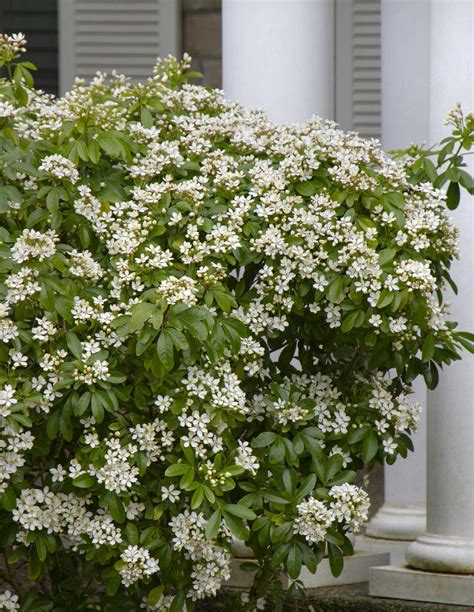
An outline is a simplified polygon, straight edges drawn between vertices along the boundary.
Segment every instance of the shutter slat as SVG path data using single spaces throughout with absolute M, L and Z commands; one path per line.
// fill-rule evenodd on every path
M 380 137 L 381 128 L 381 21 L 380 0 L 351 0 L 352 5 L 352 118 L 354 129 L 363 136 L 370 137 Z

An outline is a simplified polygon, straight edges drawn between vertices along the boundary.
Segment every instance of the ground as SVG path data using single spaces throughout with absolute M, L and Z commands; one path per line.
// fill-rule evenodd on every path
M 474 607 L 439 604 L 370 597 L 368 593 L 368 582 L 360 584 L 319 588 L 316 594 L 309 597 L 306 606 L 289 604 L 285 607 L 285 612 L 470 612 L 474 611 Z M 222 610 L 237 612 L 235 595 L 228 594 L 214 601 L 199 605 L 198 612 L 218 612 Z M 272 612 L 270 608 L 265 612 Z

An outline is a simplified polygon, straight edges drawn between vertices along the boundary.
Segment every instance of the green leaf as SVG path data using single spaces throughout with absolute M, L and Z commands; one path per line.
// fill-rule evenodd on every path
M 365 319 L 365 315 L 364 311 L 360 310 L 354 310 L 350 314 L 346 316 L 341 326 L 341 330 L 345 333 L 349 332 L 354 328 L 358 328 L 364 323 Z
M 206 527 L 206 532 L 205 532 L 207 540 L 212 540 L 216 538 L 218 534 L 221 525 L 222 515 L 221 511 L 217 508 L 211 516 Z
M 206 326 L 200 319 L 193 311 L 192 308 L 187 311 L 185 311 L 179 314 L 178 319 L 182 324 L 186 327 L 193 337 L 201 341 L 206 339 L 208 335 L 208 330 Z
M 290 503 L 289 500 L 284 497 L 280 494 L 274 491 L 263 490 L 262 493 L 263 498 L 271 502 L 281 504 L 286 504 Z
M 247 507 L 237 504 L 227 504 L 223 507 L 224 511 L 229 513 L 240 518 L 248 520 L 254 520 L 257 518 L 255 513 Z
M 239 352 L 241 345 L 241 338 L 246 336 L 248 334 L 242 334 L 240 328 L 233 323 L 236 320 L 224 319 L 221 322 L 221 326 L 224 332 L 226 338 L 231 347 L 234 354 L 236 354 Z
M 159 359 L 165 369 L 169 371 L 173 368 L 174 364 L 174 345 L 172 337 L 168 329 L 164 329 L 158 337 L 157 344 L 157 351 Z
M 329 542 L 328 543 L 328 552 L 329 562 L 332 574 L 336 577 L 340 575 L 343 569 L 344 562 L 343 560 L 343 556 L 339 548 L 335 545 Z
M 446 194 L 446 204 L 449 210 L 453 210 L 457 208 L 459 204 L 460 200 L 460 188 L 458 182 L 451 181 L 448 187 Z
M 283 439 L 277 438 L 273 444 L 270 450 L 268 459 L 270 464 L 274 464 L 278 463 L 282 461 L 285 455 L 286 448 Z
M 66 332 L 66 342 L 69 349 L 72 354 L 78 359 L 82 359 L 82 350 L 81 343 L 78 337 L 72 332 Z
M 379 261 L 379 265 L 382 267 L 392 262 L 397 252 L 397 249 L 389 248 L 380 251 L 378 254 Z
M 422 362 L 426 362 L 430 361 L 433 357 L 435 352 L 436 339 L 432 333 L 429 333 L 426 337 L 423 343 L 422 352 Z
M 347 440 L 349 444 L 354 444 L 362 440 L 365 436 L 367 431 L 367 427 L 360 427 L 351 430 L 348 435 Z
M 88 154 L 91 161 L 95 164 L 99 163 L 100 157 L 100 150 L 99 146 L 96 141 L 93 140 L 88 143 Z
M 28 569 L 28 575 L 31 580 L 36 581 L 39 577 L 42 571 L 42 564 L 36 552 L 36 549 L 32 549 L 29 554 Z
M 180 476 L 186 473 L 191 469 L 192 469 L 190 465 L 189 464 L 181 463 L 177 463 L 168 467 L 165 472 L 165 476 L 169 477 Z
M 179 591 L 175 596 L 173 600 L 169 609 L 169 612 L 183 612 L 185 609 L 185 592 L 183 591 Z
M 351 470 L 343 470 L 333 479 L 328 483 L 331 486 L 339 485 L 348 482 L 353 482 L 357 474 L 357 473 Z
M 317 184 L 312 181 L 305 181 L 303 182 L 299 182 L 294 185 L 295 189 L 299 194 L 304 196 L 309 197 L 315 194 L 317 190 Z
M 208 290 L 212 295 L 214 299 L 218 305 L 224 312 L 229 313 L 232 309 L 237 307 L 237 303 L 233 296 L 228 293 L 221 285 L 215 285 Z
M 127 541 L 129 544 L 136 545 L 139 543 L 139 533 L 137 528 L 135 524 L 130 522 L 131 523 L 128 523 L 125 529 L 125 533 Z
M 374 458 L 377 453 L 378 449 L 378 440 L 377 436 L 373 430 L 369 430 L 364 439 L 362 446 L 362 458 L 365 464 L 368 464 Z
M 294 580 L 298 578 L 300 574 L 301 570 L 302 562 L 302 557 L 300 549 L 297 543 L 295 541 L 291 546 L 289 550 L 286 564 L 289 576 Z
M 332 302 L 336 302 L 341 296 L 343 291 L 344 285 L 344 276 L 338 276 L 330 283 L 327 294 L 328 299 Z
M 381 294 L 377 303 L 377 307 L 379 308 L 383 308 L 388 305 L 393 301 L 395 293 L 384 288 L 384 290 L 382 290 Z
M 464 170 L 460 169 L 458 170 L 459 176 L 459 184 L 463 187 L 471 194 L 473 194 L 473 179 L 471 175 L 467 172 Z
M 312 492 L 315 486 L 317 479 L 315 474 L 311 474 L 303 480 L 301 488 L 297 492 L 295 499 L 298 501 L 300 501 L 310 493 Z
M 189 347 L 189 345 L 185 335 L 179 330 L 174 328 L 169 327 L 165 329 L 170 336 L 175 347 L 179 350 L 187 350 Z
M 35 533 L 35 545 L 38 557 L 41 562 L 45 561 L 47 556 L 47 550 L 45 540 L 43 539 L 43 535 L 41 531 Z
M 119 523 L 124 522 L 126 517 L 124 508 L 123 504 L 121 500 L 116 493 L 109 492 L 108 499 L 108 508 L 109 512 L 113 519 Z
M 157 306 L 153 304 L 145 302 L 140 302 L 142 303 L 137 304 L 132 307 L 131 312 L 130 331 L 134 332 L 142 329 L 146 321 L 148 321 L 157 310 Z
M 96 483 L 96 479 L 92 476 L 90 474 L 84 473 L 75 478 L 74 478 L 72 482 L 74 486 L 81 488 L 89 488 L 95 485 Z
M 252 442 L 252 446 L 255 448 L 261 448 L 269 446 L 273 443 L 277 436 L 274 432 L 263 432 L 256 437 Z
M 245 541 L 249 538 L 250 533 L 248 528 L 244 524 L 240 518 L 236 517 L 231 514 L 224 511 L 223 514 L 226 523 L 229 528 L 236 538 Z
M 152 606 L 155 606 L 159 601 L 163 594 L 165 588 L 163 584 L 152 589 L 148 594 L 147 599 L 148 603 Z
M 199 484 L 198 484 L 196 489 L 195 490 L 191 500 L 191 509 L 195 509 L 199 508 L 204 500 L 204 489 L 203 485 Z
M 150 128 L 154 125 L 153 117 L 150 111 L 146 106 L 142 106 L 140 110 L 140 117 L 142 125 L 146 128 Z
M 14 490 L 11 485 L 6 488 L 2 494 L 0 495 L 1 503 L 4 509 L 10 512 L 16 507 L 16 495 Z
M 439 375 L 438 370 L 435 363 L 432 361 L 425 365 L 426 366 L 423 372 L 424 379 L 428 389 L 433 390 L 437 387 L 439 380 Z

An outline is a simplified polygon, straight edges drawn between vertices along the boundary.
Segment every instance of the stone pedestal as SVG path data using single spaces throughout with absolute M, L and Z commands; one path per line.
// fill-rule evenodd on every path
M 411 542 L 406 540 L 392 540 L 381 538 L 375 538 L 362 535 L 356 537 L 356 545 L 358 549 L 369 551 L 376 554 L 383 553 L 389 553 L 390 564 L 397 565 L 403 565 L 405 562 L 405 554 L 407 547 Z
M 403 566 L 373 567 L 370 571 L 369 592 L 371 596 L 437 603 L 448 603 L 463 606 L 474 606 L 474 597 L 473 580 L 471 576 L 426 572 L 419 570 L 409 569 Z
M 328 586 L 334 586 L 346 584 L 354 584 L 368 581 L 370 568 L 380 565 L 386 565 L 389 561 L 389 553 L 375 553 L 360 550 L 355 552 L 353 556 L 344 558 L 344 568 L 340 576 L 334 577 L 331 573 L 328 559 L 324 558 L 318 566 L 315 574 L 310 573 L 307 568 L 303 568 L 298 579 L 302 582 L 306 590 L 310 593 L 312 589 Z M 248 590 L 252 585 L 254 573 L 240 570 L 240 564 L 244 562 L 251 562 L 251 559 L 245 558 L 235 558 L 232 563 L 230 580 L 225 583 L 225 587 L 244 590 Z M 286 589 L 290 585 L 291 579 L 282 574 L 281 578 L 283 585 Z

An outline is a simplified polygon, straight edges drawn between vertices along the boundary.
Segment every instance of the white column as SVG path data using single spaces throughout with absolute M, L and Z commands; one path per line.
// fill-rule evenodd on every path
M 239 101 L 249 107 L 263 107 L 272 119 L 281 123 L 306 121 L 313 114 L 331 119 L 334 115 L 334 9 L 333 0 L 223 0 L 222 14 L 223 32 L 223 88 L 228 98 Z
M 463 359 L 445 368 L 441 374 L 439 387 L 428 395 L 428 517 L 427 532 L 408 548 L 406 557 L 409 565 L 425 570 L 460 573 L 474 573 L 474 356 L 464 352 Z M 474 107 L 474 0 L 437 0 L 432 4 L 431 27 L 431 63 L 430 136 L 432 141 L 438 141 L 448 133 L 442 122 L 456 102 L 460 102 L 466 111 L 472 112 Z M 449 295 L 452 302 L 451 318 L 459 323 L 459 329 L 474 331 L 474 198 L 466 193 L 453 216 L 461 231 L 460 260 L 452 265 L 452 275 L 458 285 L 459 295 Z M 474 168 L 471 157 L 467 157 L 471 174 Z
M 382 118 L 382 144 L 385 150 L 405 148 L 411 144 L 427 142 L 429 138 L 429 117 L 427 111 L 429 104 L 429 80 L 430 32 L 426 26 L 430 17 L 430 0 L 382 0 L 381 9 Z M 405 546 L 426 529 L 426 385 L 420 379 L 415 382 L 413 399 L 422 405 L 423 413 L 418 432 L 413 436 L 414 450 L 406 459 L 399 457 L 394 465 L 385 465 L 384 504 L 367 526 L 366 535 L 372 538 L 403 541 L 399 543 L 384 543 L 392 552 L 393 559 L 402 560 Z
M 473 606 L 474 596 L 474 356 L 464 352 L 463 359 L 443 368 L 437 390 L 428 393 L 427 531 L 408 547 L 406 553 L 407 567 L 380 567 L 371 569 L 370 590 L 371 595 Z M 438 141 L 448 133 L 441 123 L 458 100 L 466 111 L 472 112 L 474 105 L 474 0 L 434 0 L 431 7 L 430 104 L 428 109 L 430 125 L 430 141 Z M 459 329 L 472 331 L 474 327 L 474 204 L 472 196 L 465 194 L 453 216 L 461 231 L 460 260 L 453 264 L 451 271 L 459 290 L 457 297 L 449 292 L 451 303 L 451 318 L 459 323 Z M 474 170 L 473 157 L 467 157 L 470 173 Z

